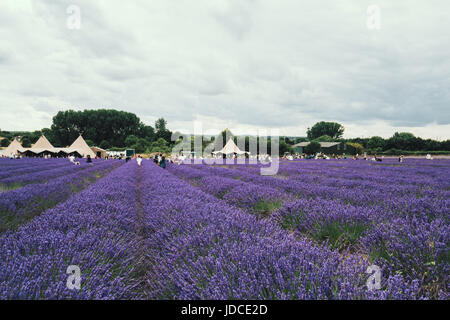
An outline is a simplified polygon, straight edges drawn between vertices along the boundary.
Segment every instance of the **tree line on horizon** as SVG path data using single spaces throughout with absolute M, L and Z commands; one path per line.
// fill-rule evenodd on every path
M 21 136 L 21 142 L 24 147 L 29 147 L 38 140 L 41 135 L 45 135 L 50 142 L 55 146 L 63 147 L 68 146 L 81 134 L 89 145 L 111 150 L 127 148 L 135 149 L 139 153 L 163 152 L 168 154 L 173 146 L 183 140 L 171 141 L 172 133 L 167 127 L 167 122 L 163 117 L 156 120 L 153 127 L 142 122 L 136 114 L 112 109 L 75 111 L 74 110 L 60 111 L 53 117 L 51 127 L 31 132 L 7 131 L 0 131 L 0 137 L 5 138 L 0 141 L 0 146 L 7 147 L 14 137 Z M 407 132 L 396 132 L 392 137 L 385 139 L 379 136 L 374 136 L 370 138 L 357 138 L 343 139 L 344 127 L 340 123 L 320 121 L 306 131 L 306 137 L 280 137 L 279 143 L 281 155 L 287 152 L 293 152 L 292 145 L 301 142 L 343 142 L 349 144 L 361 153 L 365 151 L 372 153 L 390 153 L 394 154 L 414 152 L 450 153 L 450 140 L 440 141 L 429 139 L 423 139 Z M 221 132 L 223 144 L 226 144 L 226 137 L 233 137 L 236 143 L 237 139 L 227 128 Z M 251 137 L 245 137 L 245 150 L 248 151 L 250 140 L 256 138 L 259 145 L 259 138 Z M 202 149 L 217 138 L 213 136 L 211 140 L 203 139 Z M 268 136 L 267 149 L 270 154 L 271 140 Z M 194 136 L 190 140 L 193 147 Z

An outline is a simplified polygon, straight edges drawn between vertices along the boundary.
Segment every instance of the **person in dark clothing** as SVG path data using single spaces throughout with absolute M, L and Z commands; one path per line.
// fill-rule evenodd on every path
M 92 163 L 92 160 L 90 155 L 87 155 L 87 163 Z
M 160 167 L 164 169 L 166 168 L 166 161 L 164 156 L 161 157 Z

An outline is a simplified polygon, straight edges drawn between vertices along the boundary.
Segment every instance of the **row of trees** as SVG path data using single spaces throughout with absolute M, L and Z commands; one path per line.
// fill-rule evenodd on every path
M 316 123 L 313 127 L 307 129 L 307 138 L 300 138 L 295 142 L 308 141 L 325 142 L 340 141 L 344 142 L 360 150 L 366 150 L 370 153 L 396 151 L 450 151 L 450 140 L 440 141 L 429 139 L 424 139 L 415 136 L 411 133 L 406 132 L 396 133 L 391 137 L 387 139 L 378 136 L 374 136 L 370 138 L 363 138 L 343 139 L 344 128 L 341 124 L 333 122 L 322 122 L 324 121 Z
M 172 133 L 167 127 L 167 121 L 163 118 L 158 119 L 153 127 L 145 124 L 133 113 L 108 109 L 78 111 L 70 110 L 58 112 L 54 117 L 51 127 L 32 132 L 14 132 L 0 131 L 0 136 L 4 138 L 0 143 L 2 147 L 7 147 L 15 136 L 20 136 L 23 147 L 30 147 L 43 133 L 54 146 L 69 146 L 81 133 L 90 146 L 98 146 L 104 149 L 113 149 L 134 148 L 138 153 L 151 152 L 163 152 L 168 153 L 176 143 L 180 143 L 182 139 L 175 142 L 171 141 Z M 438 141 L 416 137 L 411 133 L 396 133 L 391 137 L 387 139 L 380 137 L 346 139 L 342 138 L 345 128 L 339 123 L 322 121 L 307 129 L 307 137 L 280 137 L 279 146 L 279 153 L 292 152 L 292 145 L 303 141 L 318 142 L 342 141 L 352 146 L 362 154 L 363 150 L 373 153 L 379 153 L 392 150 L 405 151 L 450 151 L 450 140 Z M 227 129 L 220 133 L 224 144 L 227 138 L 232 136 L 237 144 L 237 138 Z M 259 138 L 245 137 L 245 150 L 248 151 L 251 139 L 256 139 L 259 147 Z M 269 136 L 267 143 L 267 151 L 271 153 L 271 140 Z M 211 142 L 207 139 L 203 139 L 203 149 Z M 192 149 L 195 137 L 191 137 Z M 218 137 L 212 137 L 213 142 Z M 216 149 L 221 147 L 216 145 Z
M 424 139 L 415 136 L 411 133 L 403 132 L 400 133 L 396 132 L 393 136 L 387 139 L 378 136 L 362 139 L 363 138 L 348 139 L 347 141 L 353 142 L 361 144 L 364 148 L 373 152 L 380 152 L 392 150 L 417 151 L 450 151 L 450 140 L 440 141 L 429 139 Z
M 7 146 L 15 136 L 21 136 L 21 142 L 24 147 L 29 147 L 38 140 L 43 133 L 53 145 L 62 147 L 69 146 L 81 133 L 89 146 L 97 146 L 104 149 L 108 149 L 113 147 L 121 149 L 126 147 L 136 149 L 137 152 L 142 153 L 147 151 L 152 152 L 164 152 L 170 149 L 172 132 L 167 129 L 167 121 L 161 118 L 156 121 L 154 127 L 144 124 L 135 114 L 127 112 L 108 109 L 102 109 L 98 110 L 90 110 L 78 111 L 70 110 L 58 112 L 53 118 L 52 127 L 32 132 L 4 132 L 0 131 L 0 136 L 5 138 L 0 142 L 2 146 Z

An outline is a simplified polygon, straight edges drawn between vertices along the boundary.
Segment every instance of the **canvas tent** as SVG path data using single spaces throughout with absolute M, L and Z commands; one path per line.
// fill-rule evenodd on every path
M 35 149 L 55 149 L 52 145 L 43 134 L 33 146 L 32 144 L 32 148 Z
M 89 154 L 93 159 L 95 156 L 95 154 L 80 135 L 75 141 L 69 148 L 61 148 L 55 147 L 49 142 L 45 136 L 41 136 L 37 142 L 30 148 L 23 148 L 20 143 L 15 139 L 5 151 L 4 154 L 9 156 L 12 153 L 17 154 L 19 153 L 26 156 L 45 156 L 45 155 L 61 157 L 66 157 L 69 155 L 74 155 L 78 157 L 87 157 Z
M 81 135 L 80 135 L 68 149 L 68 153 L 77 152 L 83 157 L 87 157 L 89 154 L 91 158 L 95 158 L 95 154 L 92 150 L 87 144 Z
M 8 157 L 13 153 L 14 155 L 18 155 L 19 151 L 22 150 L 23 150 L 21 143 L 16 140 L 18 139 L 13 139 L 13 140 L 7 148 L 3 150 L 3 155 Z
M 245 151 L 241 151 L 234 142 L 232 138 L 230 138 L 228 142 L 226 144 L 222 149 L 223 150 L 213 152 L 213 154 L 219 154 L 217 153 L 226 154 L 234 154 L 234 153 L 238 154 L 242 154 L 249 153 Z
M 107 151 L 101 148 L 97 147 L 95 147 L 95 146 L 90 149 L 95 153 L 98 158 L 105 158 L 107 155 Z

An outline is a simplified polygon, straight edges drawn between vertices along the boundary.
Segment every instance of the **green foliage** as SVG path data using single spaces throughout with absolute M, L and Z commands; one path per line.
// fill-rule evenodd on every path
M 314 127 L 308 128 L 307 133 L 309 140 L 314 140 L 322 136 L 327 135 L 334 139 L 341 138 L 344 132 L 344 128 L 341 124 L 334 122 L 328 122 L 322 121 L 317 123 L 313 126 Z
M 388 139 L 386 146 L 387 149 L 396 148 L 394 149 L 412 150 L 416 150 L 422 142 L 419 140 L 411 133 L 404 132 L 400 133 L 396 132 L 390 139 Z
M 287 144 L 285 140 L 284 139 L 280 139 L 279 144 L 279 154 L 282 155 L 286 153 L 293 153 L 293 148 Z
M 155 123 L 155 128 L 156 132 L 155 136 L 155 140 L 157 140 L 161 138 L 165 140 L 166 142 L 170 144 L 171 142 L 171 140 L 172 132 L 167 129 L 167 121 L 163 118 L 159 118 Z
M 128 136 L 125 140 L 125 145 L 126 147 L 130 147 L 137 144 L 139 139 L 138 137 L 134 135 L 132 135 Z
M 7 138 L 5 138 L 0 141 L 0 146 L 3 147 L 8 147 L 10 143 L 10 140 Z
M 25 148 L 27 148 L 31 147 L 32 141 L 30 137 L 31 136 L 23 136 L 20 142 L 21 142 L 22 146 Z
M 333 138 L 328 135 L 324 135 L 322 136 L 321 136 L 314 140 L 314 141 L 321 142 L 333 142 L 334 140 Z
M 348 224 L 344 224 L 334 221 L 336 222 L 331 222 L 318 227 L 316 231 L 313 233 L 313 237 L 320 241 L 328 240 L 330 245 L 332 249 L 342 249 L 350 247 L 354 245 L 359 239 L 363 235 L 367 228 L 368 227 L 360 223 Z
M 70 145 L 81 133 L 84 138 L 92 141 L 98 145 L 103 141 L 107 141 L 110 146 L 124 147 L 126 138 L 131 135 L 142 136 L 143 134 L 152 136 L 152 129 L 144 125 L 136 115 L 132 113 L 121 111 L 105 109 L 91 110 L 78 111 L 70 110 L 58 112 L 53 118 L 53 123 L 51 127 L 52 142 L 57 145 L 62 146 Z
M 167 141 L 162 138 L 159 138 L 159 139 L 151 144 L 150 151 L 152 153 L 156 152 L 161 153 L 167 153 L 165 154 L 171 153 L 171 149 L 167 142 Z
M 321 147 L 320 143 L 316 141 L 312 141 L 304 148 L 304 152 L 308 154 L 315 154 L 321 151 Z
M 303 142 L 305 142 L 309 141 L 307 137 L 297 137 L 295 140 L 295 144 Z
M 109 142 L 107 140 L 103 140 L 103 142 L 102 140 L 99 146 L 100 148 L 105 149 L 105 150 L 109 148 L 110 146 Z
M 86 139 L 85 141 L 88 146 L 91 147 L 95 146 L 95 144 L 92 140 Z
M 270 215 L 273 211 L 278 209 L 282 207 L 282 202 L 280 201 L 258 201 L 257 203 L 253 205 L 252 210 L 257 214 L 263 217 L 266 217 Z
M 367 143 L 367 148 L 374 150 L 377 149 L 377 150 L 380 149 L 382 150 L 385 146 L 386 145 L 386 141 L 381 137 L 377 136 L 374 136 L 370 138 Z
M 360 155 L 364 152 L 364 148 L 361 144 L 357 143 L 348 142 L 347 145 L 352 147 L 354 149 L 353 152 L 354 154 L 358 154 Z

